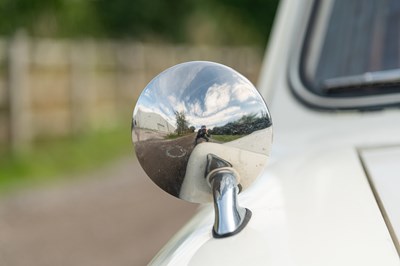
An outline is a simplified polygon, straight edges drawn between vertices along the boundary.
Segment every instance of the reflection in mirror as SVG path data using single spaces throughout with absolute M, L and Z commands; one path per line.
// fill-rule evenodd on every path
M 262 98 L 252 84 L 240 74 L 228 67 L 212 62 L 195 61 L 177 65 L 166 70 L 156 77 L 149 83 L 140 96 L 133 112 L 132 127 L 132 137 L 138 159 L 147 174 L 161 188 L 171 194 L 195 202 L 201 202 L 211 200 L 210 188 L 206 185 L 204 173 L 208 153 L 214 154 L 230 162 L 239 173 L 243 172 L 242 177 L 250 179 L 240 181 L 244 189 L 258 175 L 264 164 L 268 155 L 272 136 L 271 118 L 267 108 Z M 246 172 L 242 168 L 247 159 L 250 165 L 255 164 L 252 171 L 246 165 Z M 254 175 L 249 178 L 247 173 Z

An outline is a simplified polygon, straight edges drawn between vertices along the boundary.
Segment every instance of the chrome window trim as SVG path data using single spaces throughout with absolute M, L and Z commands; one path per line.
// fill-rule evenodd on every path
M 298 100 L 307 106 L 318 109 L 327 110 L 373 110 L 391 106 L 400 106 L 400 93 L 394 93 L 377 95 L 361 96 L 347 96 L 343 97 L 322 96 L 314 93 L 309 89 L 307 88 L 301 73 L 303 51 L 306 44 L 309 27 L 314 15 L 318 0 L 311 0 L 305 2 L 304 12 L 297 18 L 299 26 L 294 40 L 300 40 L 300 45 L 293 45 L 293 52 L 289 59 L 288 74 L 288 82 L 291 90 Z

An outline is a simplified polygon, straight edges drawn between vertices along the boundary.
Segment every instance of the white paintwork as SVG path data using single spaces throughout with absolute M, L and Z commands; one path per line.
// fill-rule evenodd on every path
M 267 155 L 270 151 L 270 141 L 272 133 L 272 128 L 260 130 L 234 141 L 228 142 L 222 145 L 214 143 L 202 143 L 196 146 L 192 152 L 189 159 L 184 180 L 183 181 L 179 197 L 182 199 L 192 202 L 201 203 L 212 202 L 211 188 L 204 177 L 207 161 L 207 154 L 212 153 L 230 162 L 238 173 L 239 180 L 238 181 L 242 186 L 243 190 L 247 189 L 262 172 L 268 159 Z
M 202 206 L 198 213 L 160 252 L 151 263 L 155 265 L 296 265 L 313 266 L 330 265 L 353 266 L 400 265 L 399 256 L 368 182 L 358 154 L 357 149 L 374 146 L 387 146 L 400 144 L 400 112 L 397 108 L 376 112 L 320 112 L 309 109 L 294 99 L 288 88 L 288 68 L 290 52 L 294 46 L 299 45 L 299 31 L 297 26 L 305 22 L 310 8 L 310 0 L 286 1 L 281 2 L 262 72 L 259 88 L 270 108 L 274 125 L 274 141 L 269 165 L 261 177 L 247 190 L 239 196 L 240 204 L 252 210 L 253 216 L 248 225 L 240 234 L 227 239 L 212 239 L 211 232 L 214 217 L 212 206 Z
M 371 180 L 371 182 L 379 198 L 379 202 L 384 210 L 384 212 L 390 225 L 390 229 L 393 230 L 395 245 L 400 246 L 399 240 L 400 238 L 400 149 L 399 145 L 394 147 L 383 147 L 379 148 L 362 150 L 361 155 L 366 167 Z
M 281 159 L 281 163 L 276 162 L 269 166 L 267 171 L 255 184 L 240 196 L 241 205 L 253 210 L 253 216 L 248 225 L 241 233 L 231 238 L 223 239 L 212 239 L 211 229 L 213 222 L 213 210 L 210 205 L 204 208 L 164 249 L 154 261 L 154 265 L 242 265 L 248 260 L 250 265 L 399 265 L 399 259 L 390 236 L 368 184 L 357 153 L 354 149 L 337 146 L 336 150 L 312 148 L 308 151 Z

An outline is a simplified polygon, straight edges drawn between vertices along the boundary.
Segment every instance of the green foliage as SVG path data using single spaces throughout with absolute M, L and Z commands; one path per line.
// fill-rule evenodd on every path
M 32 35 L 36 36 L 55 37 L 68 37 L 95 36 L 102 32 L 98 23 L 97 16 L 93 11 L 92 1 L 68 0 L 0 0 L 0 35 L 12 35 L 17 29 L 25 29 Z
M 174 139 L 175 139 L 181 136 L 176 133 L 171 133 L 169 134 L 164 138 L 167 139 L 171 139 L 169 140 Z
M 212 135 L 212 139 L 218 142 L 222 142 L 223 143 L 232 141 L 240 138 L 246 135 Z
M 35 144 L 31 151 L 16 155 L 4 155 L 0 156 L 0 192 L 4 192 L 19 186 L 35 185 L 62 177 L 75 172 L 93 169 L 119 156 L 126 154 L 133 153 L 132 149 L 132 145 L 129 145 L 131 136 L 128 128 L 120 129 L 101 131 L 71 138 L 61 140 L 59 139 L 42 141 Z
M 255 113 L 247 115 L 243 115 L 240 119 L 230 122 L 223 126 L 215 127 L 209 132 L 213 135 L 246 135 L 258 130 L 264 129 L 271 125 L 271 122 L 266 114 L 267 113 L 261 113 L 261 116 L 259 116 Z
M 264 48 L 270 32 L 276 9 L 279 1 L 275 0 L 254 0 L 250 1 L 246 0 L 205 0 L 203 1 L 197 1 L 198 5 L 195 10 L 194 14 L 189 22 L 189 38 L 196 41 L 216 44 L 231 45 L 241 45 L 245 44 L 260 45 Z
M 189 124 L 187 120 L 184 112 L 181 112 L 175 111 L 176 121 L 176 131 L 179 136 L 187 133 L 190 131 L 189 126 Z
M 50 37 L 81 37 L 86 36 L 112 38 L 126 38 L 147 41 L 189 42 L 193 43 L 233 45 L 240 44 L 252 44 L 265 45 L 272 23 L 278 0 L 255 0 L 251 1 L 243 0 L 205 0 L 201 1 L 187 0 L 151 0 L 50 0 L 0 0 L 0 35 L 12 35 L 17 30 L 22 28 L 32 35 Z
M 103 27 L 108 36 L 115 37 L 138 37 L 141 39 L 161 39 L 169 41 L 183 41 L 184 37 L 183 26 L 186 19 L 193 7 L 192 1 L 188 0 L 154 0 L 150 1 L 146 0 L 99 0 L 94 3 L 96 12 L 97 12 L 99 21 Z
M 245 115 L 240 118 L 240 119 L 235 122 L 235 124 L 249 124 L 254 123 L 256 122 L 258 118 L 257 119 L 257 115 L 256 113 L 252 113 L 254 114 Z

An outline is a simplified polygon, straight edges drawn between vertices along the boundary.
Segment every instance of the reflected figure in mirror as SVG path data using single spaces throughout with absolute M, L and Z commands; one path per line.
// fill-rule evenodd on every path
M 205 125 L 202 125 L 200 129 L 199 129 L 197 134 L 196 136 L 195 143 L 195 147 L 198 143 L 198 140 L 201 138 L 207 141 L 208 143 L 209 141 L 210 133 L 209 135 L 208 130 Z

